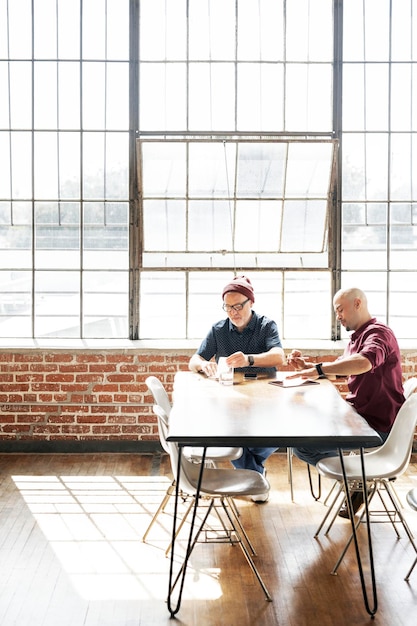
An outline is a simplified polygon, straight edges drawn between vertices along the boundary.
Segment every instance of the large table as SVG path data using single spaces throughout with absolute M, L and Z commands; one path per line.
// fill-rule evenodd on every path
M 337 448 L 344 468 L 342 450 L 359 449 L 363 459 L 363 448 L 381 445 L 380 437 L 354 409 L 342 398 L 333 384 L 327 380 L 320 380 L 318 384 L 306 384 L 286 388 L 273 385 L 270 378 L 250 379 L 235 376 L 235 384 L 231 386 L 220 385 L 218 381 L 193 372 L 178 372 L 175 377 L 173 395 L 173 406 L 169 421 L 168 440 L 177 443 L 181 447 L 188 445 L 205 447 L 213 446 L 272 447 Z M 370 529 L 368 524 L 368 540 L 373 596 L 373 607 L 369 606 L 353 518 L 352 524 L 365 607 L 370 615 L 375 615 L 377 604 Z M 175 539 L 173 532 L 168 602 L 171 617 L 180 609 L 181 595 L 175 608 L 171 607 L 171 586 Z M 366 484 L 364 464 L 362 463 L 364 489 Z M 346 492 L 349 492 L 347 480 L 344 475 Z M 205 471 L 202 463 L 201 472 Z

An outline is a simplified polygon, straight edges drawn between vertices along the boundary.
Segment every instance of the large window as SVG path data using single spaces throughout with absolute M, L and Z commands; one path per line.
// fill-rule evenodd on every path
M 372 312 L 391 325 L 400 338 L 416 338 L 417 233 L 416 98 L 416 0 L 114 0 L 0 0 L 0 271 L 0 337 L 147 338 L 200 338 L 221 315 L 221 289 L 235 272 L 246 272 L 254 283 L 257 310 L 276 319 L 283 339 L 326 339 L 340 336 L 330 305 L 336 287 L 355 284 L 368 291 Z
M 198 312 L 201 304 L 201 293 L 210 288 L 211 300 L 204 305 L 216 315 L 220 303 L 221 281 L 228 282 L 239 267 L 251 274 L 257 294 L 271 300 L 264 303 L 275 319 L 283 305 L 277 307 L 277 293 L 285 287 L 287 294 L 280 302 L 291 307 L 280 316 L 280 326 L 286 321 L 286 334 L 297 333 L 293 319 L 306 323 L 290 305 L 289 294 L 300 289 L 305 270 L 316 270 L 317 277 L 323 272 L 322 280 L 328 281 L 331 254 L 328 237 L 334 211 L 335 175 L 337 144 L 331 140 L 284 140 L 251 138 L 241 135 L 239 139 L 225 138 L 200 139 L 193 137 L 169 139 L 142 139 L 138 141 L 139 176 L 143 239 L 140 257 L 142 262 L 144 280 L 150 276 L 155 285 L 166 278 L 167 269 L 176 270 L 175 292 L 163 293 L 164 309 L 152 316 L 147 308 L 154 299 L 149 295 L 141 301 L 140 330 L 155 338 L 178 327 L 170 317 L 188 309 L 189 317 L 182 313 L 181 336 L 195 337 L 203 334 L 209 320 Z M 329 331 L 328 309 L 319 305 L 314 317 L 315 325 L 308 330 L 315 335 Z M 195 293 L 186 282 L 196 278 L 197 270 L 200 287 Z M 178 288 L 188 299 L 188 307 L 178 301 Z M 217 279 L 217 293 L 211 293 L 213 278 Z M 266 284 L 265 275 L 267 271 L 271 285 Z
M 0 178 L 0 337 L 128 337 L 128 287 L 129 195 L 128 191 L 129 153 L 129 0 L 18 0 L 0 0 L 0 160 L 2 171 Z
M 377 1 L 344 1 L 343 24 L 343 106 L 341 143 L 343 156 L 342 179 L 342 284 L 360 284 L 372 295 L 375 315 L 389 322 L 399 338 L 417 338 L 417 208 L 417 2 L 413 0 L 385 0 Z

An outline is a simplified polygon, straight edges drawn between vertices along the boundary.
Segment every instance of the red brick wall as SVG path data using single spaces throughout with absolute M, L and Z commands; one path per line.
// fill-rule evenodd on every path
M 180 369 L 187 369 L 188 360 L 193 350 L 60 350 L 24 349 L 8 350 L 2 349 L 0 353 L 0 444 L 11 451 L 19 444 L 31 442 L 31 446 L 42 442 L 57 443 L 94 442 L 98 444 L 106 442 L 137 442 L 158 442 L 157 426 L 152 411 L 153 400 L 146 387 L 145 380 L 148 375 L 158 376 L 170 393 L 175 373 Z M 406 351 L 402 354 L 405 377 L 417 375 L 417 352 Z M 310 351 L 311 357 L 318 361 L 333 360 L 338 353 L 327 354 L 317 351 Z M 339 387 L 342 394 L 347 390 L 341 383 Z

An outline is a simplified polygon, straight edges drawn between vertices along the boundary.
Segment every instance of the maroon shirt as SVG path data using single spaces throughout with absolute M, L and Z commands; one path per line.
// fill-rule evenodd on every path
M 350 342 L 346 348 L 344 356 L 358 353 L 367 358 L 373 366 L 371 370 L 362 374 L 349 376 L 347 382 L 349 390 L 346 400 L 354 406 L 358 413 L 364 417 L 371 427 L 377 431 L 385 433 L 389 432 L 399 410 L 405 400 L 403 393 L 401 358 L 399 347 L 393 332 L 390 328 L 373 318 L 352 334 Z

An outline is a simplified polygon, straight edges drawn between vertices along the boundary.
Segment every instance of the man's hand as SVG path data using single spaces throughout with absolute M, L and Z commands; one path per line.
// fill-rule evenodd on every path
M 247 355 L 240 351 L 232 354 L 226 358 L 226 363 L 231 367 L 236 368 L 240 368 L 247 367 L 248 365 L 248 359 Z
M 203 361 L 201 364 L 201 371 L 209 377 L 215 377 L 217 372 L 217 363 L 213 361 Z
M 293 369 L 299 370 L 303 370 L 309 367 L 310 364 L 303 359 L 299 350 L 293 350 L 287 358 L 287 361 L 289 365 L 290 365 L 295 368 Z
M 319 378 L 319 375 L 315 367 L 311 367 L 313 368 L 304 369 L 294 374 L 291 374 L 285 377 L 285 379 L 293 379 L 297 378 L 308 379 L 312 379 L 314 380 Z

